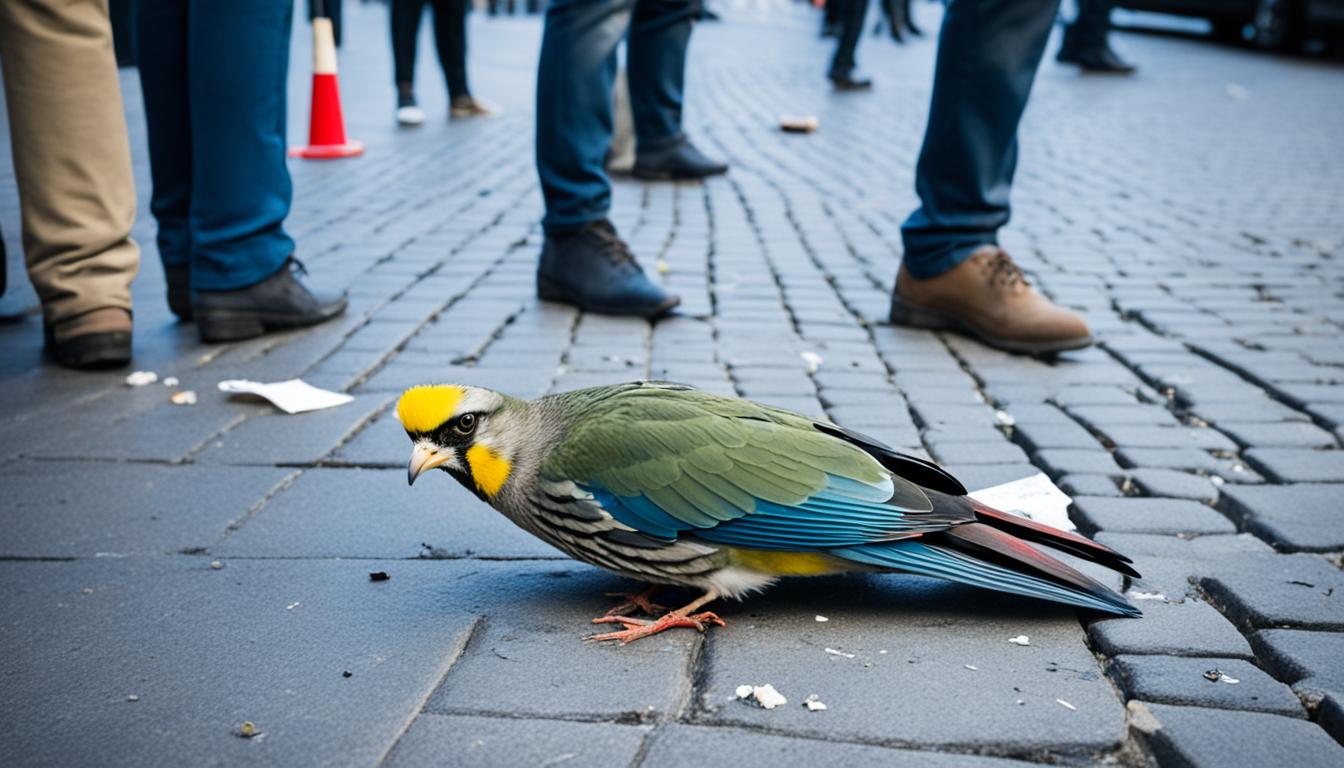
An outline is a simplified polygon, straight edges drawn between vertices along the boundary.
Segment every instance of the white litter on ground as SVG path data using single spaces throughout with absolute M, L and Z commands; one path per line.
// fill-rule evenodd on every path
M 1211 682 L 1221 682 L 1229 684 L 1238 684 L 1240 680 L 1230 676 L 1220 670 L 1215 668 L 1207 671 L 1202 676 Z
M 1024 478 L 971 492 L 969 497 L 1002 511 L 1016 514 L 1065 531 L 1075 531 L 1076 527 L 1068 516 L 1068 508 L 1072 499 L 1057 487 L 1045 473 L 1038 473 Z
M 196 392 L 191 390 L 176 392 L 171 395 L 170 400 L 174 405 L 195 405 L 198 401 Z
M 828 617 L 820 615 L 815 615 L 815 621 L 821 623 L 827 622 L 829 621 Z
M 823 711 L 827 709 L 827 705 L 820 701 L 818 694 L 810 694 L 803 702 L 803 706 L 807 708 L 810 711 Z
M 808 374 L 816 373 L 824 361 L 823 356 L 811 351 L 805 351 L 800 353 L 801 358 L 806 364 Z
M 126 385 L 132 387 L 139 387 L 148 385 L 158 381 L 158 376 L 156 372 L 150 371 L 136 371 L 126 376 L 125 381 Z
M 1060 699 L 1056 699 L 1056 702 L 1067 709 L 1071 711 L 1076 711 L 1076 707 L 1070 703 L 1064 700 Z
M 1166 597 L 1164 593 L 1160 592 L 1131 591 L 1125 595 L 1133 600 L 1153 600 L 1166 601 Z
M 166 387 L 174 387 L 178 386 L 179 382 L 178 378 L 174 376 L 168 376 L 163 378 L 161 383 Z
M 846 658 L 855 658 L 856 654 L 844 652 L 839 650 L 828 647 L 824 649 L 825 653 Z
M 999 425 L 1009 427 L 1015 426 L 1015 418 L 1010 414 L 1002 410 L 995 410 L 995 420 Z
M 755 705 L 768 710 L 773 709 L 787 703 L 787 699 L 770 684 L 760 686 L 744 685 L 737 686 L 735 693 L 738 699 Z
M 1025 635 L 1020 635 L 1008 639 L 1009 643 L 1021 646 L 1030 646 L 1029 636 Z
M 247 380 L 228 380 L 219 382 L 218 387 L 220 391 L 234 395 L 251 395 L 267 400 L 286 413 L 295 414 L 343 405 L 355 400 L 352 396 L 315 387 L 299 379 L 292 379 L 287 381 L 271 383 L 263 383 Z
M 978 671 L 978 667 L 973 665 L 968 664 L 964 664 L 966 665 L 963 665 L 965 669 L 973 671 Z

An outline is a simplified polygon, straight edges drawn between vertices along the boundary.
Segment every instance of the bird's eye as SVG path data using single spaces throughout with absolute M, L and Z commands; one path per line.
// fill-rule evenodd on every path
M 468 435 L 472 433 L 476 426 L 476 416 L 470 412 L 462 415 L 455 421 L 454 426 L 455 431 L 463 435 Z

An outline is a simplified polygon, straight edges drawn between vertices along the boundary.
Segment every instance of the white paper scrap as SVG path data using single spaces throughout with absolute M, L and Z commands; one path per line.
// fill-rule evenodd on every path
M 825 653 L 832 655 L 851 659 L 856 657 L 856 654 L 844 652 L 839 650 L 828 647 L 824 649 Z
M 815 615 L 815 622 L 821 623 L 828 622 L 830 618 L 820 615 Z
M 237 395 L 253 395 L 267 400 L 287 413 L 294 414 L 333 407 L 346 404 L 355 400 L 351 395 L 330 391 L 315 387 L 299 379 L 292 379 L 287 381 L 272 383 L 263 383 L 246 380 L 227 380 L 219 382 L 218 387 L 221 392 Z
M 749 703 L 753 703 L 767 710 L 772 709 L 787 703 L 787 699 L 770 684 L 761 686 L 741 685 L 736 688 L 735 693 L 738 698 Z
M 158 376 L 156 372 L 152 371 L 136 371 L 126 376 L 125 381 L 126 385 L 132 387 L 139 387 L 148 385 L 158 381 Z
M 1008 639 L 1009 643 L 1021 646 L 1030 646 L 1029 636 L 1025 635 L 1019 635 Z
M 827 709 L 827 705 L 819 700 L 819 694 L 811 694 L 804 700 L 803 705 L 810 711 L 823 711 Z
M 1057 487 L 1043 472 L 1028 477 L 975 491 L 968 496 L 1002 511 L 1020 515 L 1028 519 L 1068 531 L 1073 531 L 1077 528 L 1069 518 L 1067 511 L 1072 499 Z

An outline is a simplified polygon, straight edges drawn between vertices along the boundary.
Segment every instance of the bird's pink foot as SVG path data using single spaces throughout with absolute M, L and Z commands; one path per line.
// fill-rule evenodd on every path
M 703 633 L 708 625 L 726 626 L 725 622 L 715 614 L 711 612 L 683 615 L 677 612 L 671 612 L 654 621 L 623 616 L 605 616 L 593 619 L 592 623 L 619 623 L 625 626 L 624 630 L 588 636 L 585 640 L 593 642 L 616 641 L 623 645 L 639 639 L 657 634 L 669 629 L 683 627 L 695 629 Z
M 665 606 L 652 602 L 653 597 L 664 588 L 659 585 L 652 585 L 641 591 L 637 592 L 625 592 L 607 593 L 607 597 L 623 597 L 625 600 L 604 613 L 604 617 L 624 616 L 636 612 L 654 616 L 669 609 Z

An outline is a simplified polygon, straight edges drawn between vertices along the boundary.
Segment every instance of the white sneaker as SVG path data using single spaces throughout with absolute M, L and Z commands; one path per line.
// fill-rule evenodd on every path
M 426 119 L 426 113 L 413 100 L 409 103 L 398 107 L 396 111 L 396 118 L 399 124 L 405 126 L 416 126 L 422 124 Z

